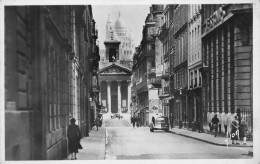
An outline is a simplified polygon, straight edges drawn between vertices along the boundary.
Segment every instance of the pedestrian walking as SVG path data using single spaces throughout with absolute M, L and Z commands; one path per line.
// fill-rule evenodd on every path
M 248 125 L 246 121 L 244 120 L 246 119 L 242 119 L 241 121 L 240 130 L 241 130 L 240 134 L 240 138 L 243 139 L 243 144 L 246 145 L 246 137 L 248 130 Z
M 100 118 L 97 116 L 95 120 L 95 123 L 97 131 L 98 131 L 98 129 L 100 122 Z
M 230 126 L 231 130 L 231 136 L 232 144 L 240 144 L 237 142 L 238 138 L 238 133 L 239 135 L 238 129 L 239 125 L 238 118 L 239 117 L 235 116 L 233 121 L 231 123 L 231 128 Z
M 133 119 L 132 124 L 133 122 L 133 126 L 135 129 L 136 118 L 134 115 Z
M 76 122 L 75 118 L 72 118 L 70 121 L 71 124 L 68 126 L 68 130 L 67 134 L 69 145 L 68 144 L 69 148 L 69 152 L 71 156 L 71 160 L 75 160 L 77 159 L 76 155 L 78 152 L 78 148 L 80 144 L 81 135 L 80 131 L 79 126 L 74 123 Z
M 215 114 L 214 118 L 212 118 L 211 122 L 214 130 L 215 132 L 215 138 L 217 135 L 218 131 L 218 127 L 219 119 L 217 118 L 217 114 Z
M 155 126 L 155 117 L 153 115 L 152 120 L 153 126 Z

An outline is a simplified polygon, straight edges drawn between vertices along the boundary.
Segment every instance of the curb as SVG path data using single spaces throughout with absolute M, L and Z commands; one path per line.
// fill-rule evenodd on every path
M 168 131 L 171 133 L 182 136 L 189 138 L 190 138 L 204 142 L 215 145 L 220 146 L 227 146 L 226 144 L 222 144 L 213 142 L 198 138 L 183 134 L 177 133 L 172 131 Z M 232 145 L 228 145 L 229 148 L 230 147 L 253 147 L 253 144 L 252 146 L 246 145 L 242 145 L 236 146 Z

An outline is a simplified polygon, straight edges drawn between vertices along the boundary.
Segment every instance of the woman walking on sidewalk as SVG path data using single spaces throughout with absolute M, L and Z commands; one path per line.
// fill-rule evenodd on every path
M 213 117 L 211 121 L 214 131 L 215 129 L 215 138 L 217 136 L 218 128 L 219 119 L 217 118 L 217 114 L 215 114 L 214 119 Z
M 248 130 L 248 125 L 246 121 L 244 120 L 246 119 L 242 119 L 241 124 L 241 128 L 240 126 L 241 133 L 239 134 L 241 134 L 240 138 L 243 139 L 243 144 L 246 145 L 246 137 Z
M 69 121 L 72 123 L 68 126 L 68 131 L 67 135 L 69 144 L 68 147 L 69 145 L 69 152 L 71 155 L 71 160 L 77 159 L 76 154 L 77 152 L 78 154 L 78 147 L 80 143 L 79 143 L 81 138 L 81 134 L 80 131 L 79 126 L 74 123 L 76 122 L 75 118 L 73 118 Z
M 238 130 L 239 124 L 237 116 L 234 117 L 236 118 L 232 121 L 231 126 L 231 136 L 232 144 L 240 144 L 237 142 L 238 138 Z

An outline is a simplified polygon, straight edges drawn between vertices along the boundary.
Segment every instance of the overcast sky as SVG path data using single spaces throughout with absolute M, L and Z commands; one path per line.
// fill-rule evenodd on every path
M 150 9 L 149 9 L 151 5 L 92 5 L 92 8 L 93 16 L 95 20 L 98 27 L 99 32 L 98 37 L 100 49 L 104 49 L 104 43 L 106 35 L 106 24 L 108 16 L 110 13 L 110 17 L 113 24 L 118 19 L 119 11 L 121 15 L 120 17 L 124 22 L 126 26 L 128 31 L 131 29 L 133 38 L 134 40 L 135 46 L 139 45 L 142 38 L 142 31 L 145 20 L 146 17 L 149 12 Z

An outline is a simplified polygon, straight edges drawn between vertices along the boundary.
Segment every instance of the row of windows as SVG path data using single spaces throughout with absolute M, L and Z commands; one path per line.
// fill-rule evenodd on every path
M 59 129 L 61 126 L 61 121 L 60 119 L 63 114 L 64 116 L 63 110 L 64 112 L 64 106 L 68 101 L 68 91 L 64 88 L 68 88 L 68 82 L 67 84 L 68 75 L 68 71 L 66 67 L 66 59 L 64 56 L 60 55 L 61 52 L 57 49 L 53 48 L 55 47 L 52 42 L 51 40 L 48 44 L 47 42 L 48 48 L 48 54 L 46 62 L 47 86 L 47 94 L 48 120 L 48 129 L 49 131 Z
M 132 55 L 132 51 L 126 50 L 128 51 L 124 50 L 124 55 Z
M 187 68 L 183 69 L 174 74 L 174 89 L 183 88 L 187 85 L 187 77 L 188 79 L 187 73 L 187 69 L 185 69 Z
M 131 42 L 126 43 L 128 42 L 122 42 L 122 47 L 125 48 L 133 48 L 133 44 L 132 46 Z
M 174 67 L 175 67 L 184 62 L 187 60 L 188 46 L 188 33 L 185 32 L 185 33 L 180 36 L 178 40 L 175 41 L 175 50 L 176 48 L 175 52 L 174 59 L 173 58 L 174 62 Z
M 126 36 L 126 34 L 124 33 L 117 33 L 118 36 Z
M 195 70 L 190 72 L 189 85 L 190 88 L 197 87 L 201 86 L 202 84 L 202 79 L 201 72 L 199 70 Z
M 189 52 L 190 50 L 189 55 L 189 62 L 193 62 L 195 60 L 200 59 L 200 47 L 201 43 L 200 32 L 201 34 L 200 30 L 200 26 L 198 24 L 198 26 L 193 29 L 195 30 L 191 30 L 189 33 L 190 43 L 189 48 L 190 46 Z
M 174 11 L 174 18 L 173 22 L 174 26 L 174 31 L 177 32 L 188 20 L 188 5 L 179 5 Z
M 235 82 L 234 77 L 235 69 L 234 71 L 235 66 L 234 51 L 234 28 L 232 24 L 229 26 L 225 26 L 212 35 L 204 39 L 203 52 L 206 54 L 204 59 L 206 60 L 205 64 L 208 64 L 210 70 L 210 74 L 208 78 L 206 97 L 206 104 L 210 112 L 214 111 L 215 112 L 217 111 L 222 112 L 222 109 L 224 109 L 226 113 L 229 112 L 234 113 L 235 111 L 234 105 L 235 100 L 234 89 Z M 228 107 L 230 105 L 230 111 L 229 111 Z

